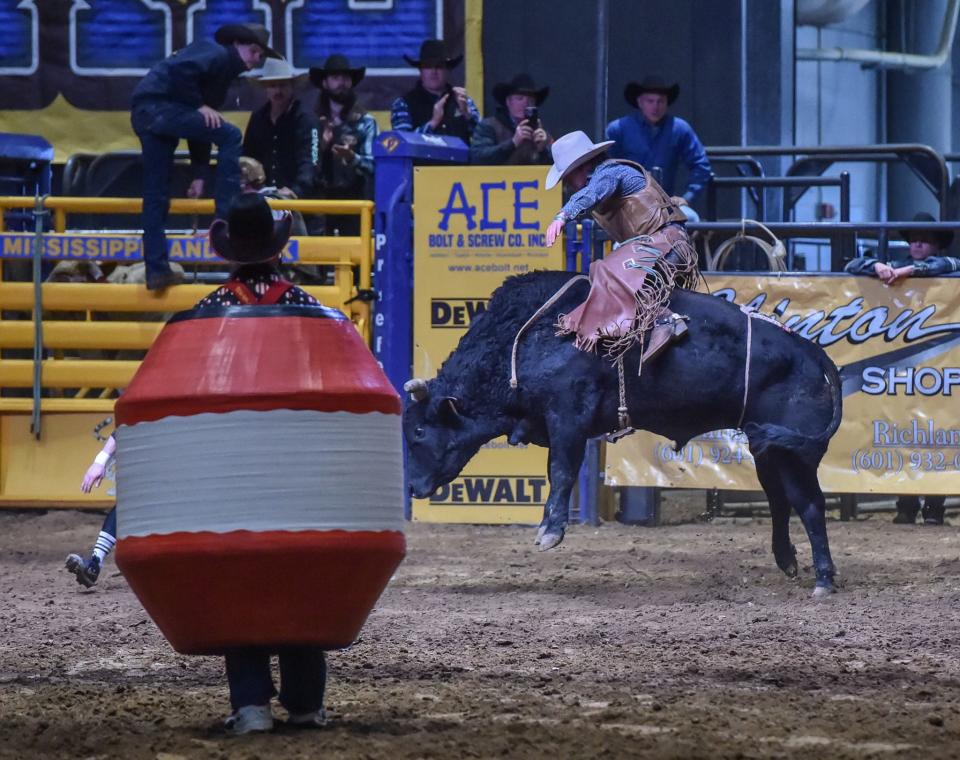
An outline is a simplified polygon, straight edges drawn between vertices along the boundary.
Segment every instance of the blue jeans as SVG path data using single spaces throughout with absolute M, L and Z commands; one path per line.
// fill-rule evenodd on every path
M 166 246 L 165 229 L 169 210 L 170 180 L 176 150 L 180 139 L 215 144 L 218 148 L 217 168 L 215 186 L 216 216 L 225 219 L 230 202 L 239 192 L 239 159 L 242 147 L 242 135 L 239 129 L 225 121 L 217 128 L 207 127 L 199 110 L 173 103 L 151 101 L 135 105 L 131 115 L 131 123 L 142 145 L 144 180 L 142 224 L 144 229 L 143 246 L 147 279 L 170 271 Z
M 233 649 L 225 653 L 226 672 L 230 690 L 231 707 L 235 711 L 244 706 L 267 704 L 276 693 L 272 679 L 270 668 L 271 652 L 278 653 L 281 688 L 279 699 L 288 712 L 297 714 L 317 711 L 323 706 L 326 678 L 326 664 L 324 651 L 314 646 L 288 646 L 270 649 L 253 647 Z

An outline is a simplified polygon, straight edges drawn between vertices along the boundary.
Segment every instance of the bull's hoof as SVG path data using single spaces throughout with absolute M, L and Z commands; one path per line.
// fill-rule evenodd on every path
M 836 593 L 836 589 L 832 583 L 828 585 L 821 585 L 819 582 L 815 587 L 812 594 L 812 598 L 816 599 L 829 597 L 831 595 Z
M 539 551 L 546 551 L 559 545 L 563 541 L 564 535 L 563 533 L 544 533 L 539 540 Z
M 547 527 L 544 525 L 539 527 L 537 532 L 535 541 L 535 545 L 540 545 L 543 537 L 547 530 Z
M 798 565 L 795 559 L 787 564 L 781 567 L 782 571 L 788 579 L 796 579 L 798 575 Z

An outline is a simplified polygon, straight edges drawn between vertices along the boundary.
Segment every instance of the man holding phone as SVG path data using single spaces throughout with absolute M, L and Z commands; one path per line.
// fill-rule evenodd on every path
M 482 165 L 531 165 L 552 163 L 550 148 L 552 140 L 543 127 L 538 109 L 549 93 L 549 87 L 538 88 L 529 74 L 518 74 L 510 82 L 494 85 L 493 97 L 499 103 L 495 115 L 483 119 L 474 132 L 470 150 L 471 163 Z

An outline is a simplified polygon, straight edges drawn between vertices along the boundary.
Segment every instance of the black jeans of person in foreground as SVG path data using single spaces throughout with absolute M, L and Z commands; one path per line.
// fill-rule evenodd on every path
M 175 153 L 180 139 L 216 145 L 218 149 L 215 189 L 216 217 L 225 218 L 231 201 L 239 192 L 239 160 L 242 144 L 242 134 L 237 127 L 224 120 L 216 129 L 206 126 L 202 115 L 198 110 L 182 105 L 157 101 L 146 101 L 135 105 L 131 115 L 131 123 L 142 145 L 144 180 L 142 221 L 144 230 L 143 253 L 148 281 L 170 273 L 166 243 L 165 230 L 169 209 L 170 183 Z
M 298 714 L 314 712 L 323 706 L 326 678 L 326 666 L 325 651 L 313 646 L 287 646 L 274 648 L 249 647 L 230 650 L 225 655 L 227 676 L 230 690 L 231 707 L 235 711 L 247 705 L 265 705 L 277 694 L 272 678 L 270 667 L 271 654 L 278 655 L 280 674 L 279 702 L 289 713 Z

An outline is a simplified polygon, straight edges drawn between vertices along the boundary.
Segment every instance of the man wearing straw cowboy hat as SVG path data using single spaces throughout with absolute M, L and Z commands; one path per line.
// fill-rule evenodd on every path
M 251 74 L 249 78 L 264 89 L 268 102 L 252 113 L 245 132 L 243 143 L 243 154 L 260 162 L 263 167 L 266 185 L 276 187 L 277 196 L 287 198 L 302 198 L 311 196 L 313 188 L 314 166 L 317 162 L 319 150 L 319 130 L 316 120 L 295 96 L 296 84 L 304 78 L 298 75 L 287 61 L 282 59 L 268 59 L 260 70 Z
M 538 88 L 529 74 L 522 73 L 514 77 L 510 82 L 496 84 L 493 88 L 493 97 L 500 104 L 493 116 L 483 119 L 474 131 L 470 149 L 470 159 L 472 164 L 495 165 L 505 164 L 514 165 L 551 164 L 549 134 L 544 130 L 538 109 L 549 93 L 549 87 Z
M 410 92 L 394 101 L 391 114 L 391 127 L 395 130 L 413 130 L 426 134 L 440 134 L 458 137 L 468 144 L 480 119 L 477 107 L 464 88 L 452 86 L 447 81 L 450 70 L 454 69 L 463 59 L 462 55 L 449 57 L 443 40 L 427 40 L 422 43 L 418 60 L 404 55 L 409 64 L 419 69 L 421 75 L 416 85 Z
M 679 96 L 679 83 L 669 84 L 660 76 L 648 76 L 641 81 L 628 83 L 624 91 L 626 102 L 637 111 L 607 124 L 606 137 L 615 143 L 610 152 L 612 157 L 630 159 L 653 171 L 662 187 L 671 195 L 677 195 L 675 184 L 678 163 L 682 161 L 688 169 L 688 185 L 681 196 L 689 203 L 693 201 L 711 179 L 711 167 L 702 144 L 689 123 L 668 113 L 668 109 Z
M 179 139 L 187 139 L 195 177 L 188 191 L 190 197 L 203 195 L 212 144 L 218 145 L 216 196 L 216 214 L 223 217 L 233 196 L 239 192 L 239 159 L 242 137 L 238 129 L 226 121 L 219 112 L 232 82 L 243 72 L 261 65 L 264 57 L 279 57 L 268 45 L 269 31 L 260 24 L 226 24 L 217 29 L 213 40 L 196 40 L 153 66 L 134 89 L 132 97 L 131 124 L 142 145 L 144 180 L 142 224 L 144 229 L 143 245 L 147 289 L 161 290 L 180 280 L 169 265 L 165 233 L 166 220 L 169 210 L 170 176 Z
M 684 224 L 686 216 L 643 166 L 624 160 L 611 160 L 606 155 L 613 141 L 595 144 L 580 130 L 560 137 L 553 145 L 553 165 L 548 172 L 545 185 L 548 190 L 562 180 L 573 194 L 549 226 L 546 235 L 547 246 L 553 245 L 567 222 L 575 221 L 589 213 L 615 242 L 616 250 L 604 259 L 593 262 L 590 268 L 591 289 L 584 303 L 560 319 L 560 331 L 576 334 L 575 347 L 592 352 L 601 340 L 608 356 L 619 357 L 655 325 L 675 285 L 692 288 L 699 279 L 696 253 L 689 241 Z

